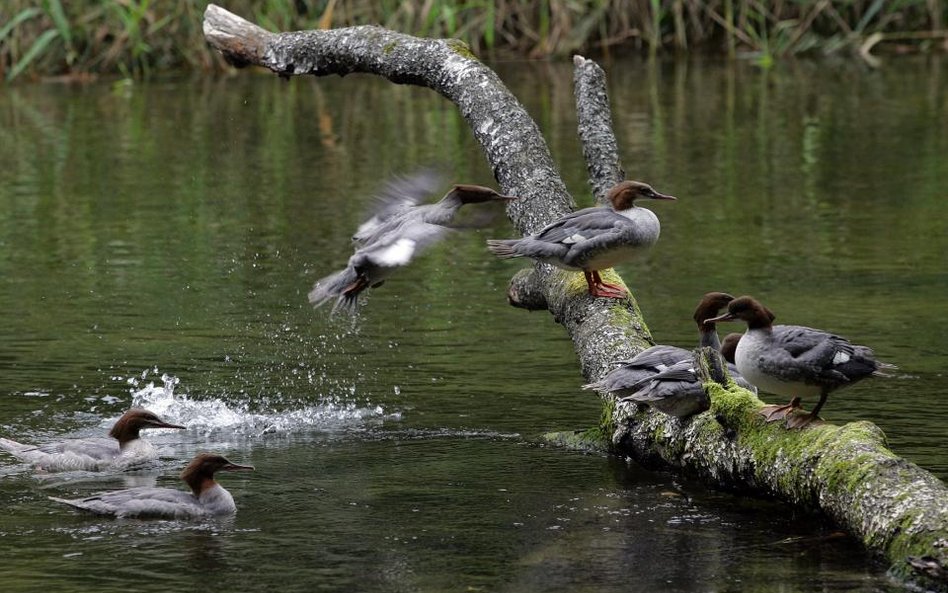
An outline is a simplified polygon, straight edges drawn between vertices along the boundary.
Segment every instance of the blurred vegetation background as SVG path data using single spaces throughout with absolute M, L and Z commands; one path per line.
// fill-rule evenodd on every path
M 664 53 L 698 52 L 749 58 L 766 67 L 779 58 L 801 54 L 849 53 L 874 64 L 873 48 L 896 52 L 944 51 L 948 46 L 945 0 L 504 0 L 500 2 L 432 0 L 228 0 L 221 3 L 227 9 L 273 31 L 339 27 L 373 23 L 418 36 L 462 38 L 481 56 L 543 58 L 581 52 L 593 54 L 639 52 L 654 56 Z M 207 51 L 201 29 L 205 0 L 4 0 L 0 5 L 0 74 L 8 81 L 21 77 L 63 77 L 80 80 L 104 73 L 139 79 L 158 71 L 178 69 L 214 70 L 225 67 L 215 52 Z

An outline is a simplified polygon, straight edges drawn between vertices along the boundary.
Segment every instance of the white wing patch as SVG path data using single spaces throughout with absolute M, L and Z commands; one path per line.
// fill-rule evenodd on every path
M 850 355 L 845 352 L 841 351 L 836 351 L 833 358 L 832 362 L 834 365 L 838 365 L 843 364 L 847 362 L 851 359 Z
M 406 265 L 411 259 L 416 249 L 416 241 L 408 238 L 401 238 L 389 246 L 376 252 L 373 258 L 378 265 L 390 267 Z
M 351 239 L 358 241 L 363 239 L 367 236 L 379 226 L 382 220 L 376 215 L 373 216 L 361 224 L 359 226 Z
M 575 244 L 583 242 L 588 239 L 579 233 L 574 233 L 574 234 L 560 241 L 565 244 Z

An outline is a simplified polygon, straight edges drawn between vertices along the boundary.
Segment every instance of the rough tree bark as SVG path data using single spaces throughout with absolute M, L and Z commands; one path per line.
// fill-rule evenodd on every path
M 710 379 L 705 383 L 712 399 L 712 410 L 683 421 L 604 397 L 601 426 L 570 437 L 597 444 L 651 466 L 672 467 L 719 487 L 778 498 L 825 514 L 889 560 L 892 574 L 926 588 L 948 592 L 948 488 L 934 476 L 888 451 L 881 430 L 866 421 L 837 426 L 826 424 L 792 432 L 762 421 L 757 412 L 763 404 L 755 396 L 725 381 L 726 386 Z M 476 137 L 503 191 L 522 198 L 508 206 L 508 214 L 520 233 L 531 233 L 574 207 L 541 134 L 532 119 L 494 73 L 475 58 L 465 44 L 455 40 L 421 39 L 372 26 L 273 34 L 216 6 L 207 6 L 203 29 L 208 42 L 235 66 L 260 65 L 284 76 L 310 74 L 319 76 L 360 72 L 380 75 L 393 82 L 429 87 L 456 104 Z M 533 310 L 548 310 L 572 338 L 585 377 L 592 382 L 611 369 L 614 360 L 630 357 L 653 342 L 634 300 L 594 299 L 587 294 L 582 276 L 541 265 L 516 273 L 507 292 L 511 304 Z M 602 71 L 594 62 L 576 57 L 576 90 L 581 136 L 594 193 L 601 199 L 609 185 L 623 178 Z M 608 281 L 621 284 L 621 279 L 610 270 Z

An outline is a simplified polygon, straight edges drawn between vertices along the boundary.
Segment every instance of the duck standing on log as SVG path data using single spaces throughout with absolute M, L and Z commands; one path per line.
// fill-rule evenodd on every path
M 657 242 L 660 232 L 659 218 L 651 210 L 635 206 L 634 202 L 641 199 L 662 200 L 677 200 L 674 196 L 659 193 L 646 183 L 625 180 L 612 187 L 606 196 L 610 205 L 586 208 L 568 214 L 548 225 L 535 234 L 521 239 L 488 240 L 488 249 L 500 258 L 528 257 L 564 269 L 584 272 L 589 294 L 596 297 L 625 298 L 628 294 L 622 286 L 605 283 L 598 272 L 638 256 Z
M 391 182 L 377 199 L 377 210 L 359 228 L 353 237 L 357 249 L 350 258 L 346 268 L 317 281 L 308 296 L 310 302 L 315 308 L 332 299 L 337 299 L 332 311 L 342 308 L 353 314 L 360 295 L 365 289 L 378 287 L 397 269 L 406 265 L 425 248 L 442 238 L 453 226 L 454 217 L 463 205 L 516 199 L 484 186 L 457 183 L 438 203 L 417 205 L 437 184 L 437 178 L 433 173 L 426 171 L 406 178 Z
M 761 412 L 769 422 L 784 419 L 788 428 L 801 428 L 819 419 L 818 414 L 830 393 L 873 375 L 885 375 L 884 370 L 896 367 L 877 360 L 869 347 L 853 344 L 844 338 L 817 329 L 792 325 L 772 325 L 775 317 L 769 309 L 750 296 L 742 296 L 730 302 L 727 313 L 708 321 L 717 322 L 741 320 L 747 322 L 747 330 L 738 342 L 734 356 L 736 365 L 743 376 L 761 390 L 793 398 L 787 405 L 766 406 Z M 800 406 L 800 397 L 819 395 L 819 401 L 810 413 L 790 414 Z

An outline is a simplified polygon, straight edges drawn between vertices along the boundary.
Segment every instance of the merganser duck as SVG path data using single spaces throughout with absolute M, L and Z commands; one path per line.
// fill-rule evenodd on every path
M 710 408 L 710 401 L 698 376 L 694 351 L 667 345 L 657 345 L 643 351 L 630 360 L 619 363 L 619 367 L 611 371 L 598 381 L 582 386 L 586 389 L 594 389 L 611 393 L 618 397 L 620 401 L 634 401 L 647 404 L 669 415 L 683 417 L 701 412 Z M 735 298 L 726 293 L 712 292 L 704 295 L 696 308 L 693 316 L 699 328 L 699 346 L 717 348 L 721 347 L 715 324 L 707 321 Z M 734 366 L 729 364 L 729 371 L 733 380 L 743 387 L 756 391 L 740 374 Z
M 375 232 L 387 222 L 401 215 L 410 212 L 412 208 L 417 206 L 422 199 L 436 192 L 438 188 L 445 184 L 445 179 L 443 175 L 434 169 L 422 169 L 407 176 L 396 176 L 389 179 L 382 188 L 373 198 L 369 216 L 358 228 L 352 237 L 353 244 L 360 247 L 370 241 Z
M 433 204 L 415 206 L 429 184 L 427 175 L 420 175 L 390 186 L 388 193 L 380 198 L 382 205 L 374 215 L 361 225 L 352 239 L 358 248 L 350 258 L 346 268 L 317 281 L 308 296 L 310 303 L 316 308 L 335 297 L 334 312 L 341 307 L 351 313 L 355 310 L 359 294 L 368 288 L 378 287 L 398 268 L 406 265 L 424 249 L 443 237 L 452 227 L 454 216 L 463 205 L 496 201 L 508 201 L 516 199 L 480 185 L 457 184 L 439 201 Z
M 0 447 L 24 462 L 31 463 L 38 469 L 51 472 L 83 470 L 91 471 L 120 470 L 157 460 L 158 452 L 152 444 L 140 437 L 140 430 L 158 428 L 185 429 L 186 427 L 166 422 L 150 411 L 140 408 L 131 408 L 118 419 L 107 434 L 112 438 L 95 438 L 75 439 L 35 446 L 24 444 L 0 437 Z
M 488 240 L 488 249 L 500 258 L 529 257 L 568 270 L 579 270 L 584 273 L 590 296 L 611 298 L 623 298 L 628 295 L 623 287 L 603 282 L 598 272 L 635 257 L 655 244 L 660 235 L 660 223 L 658 217 L 648 209 L 635 206 L 634 202 L 639 199 L 676 200 L 675 197 L 657 192 L 649 184 L 626 180 L 612 187 L 606 195 L 611 206 L 601 206 L 582 209 L 563 216 L 533 235 L 520 239 Z
M 775 317 L 771 311 L 750 296 L 742 296 L 730 302 L 727 313 L 708 321 L 714 322 L 744 320 L 748 328 L 738 342 L 735 353 L 735 362 L 742 375 L 761 390 L 794 398 L 784 406 L 767 406 L 761 412 L 769 422 L 787 418 L 786 425 L 790 428 L 801 428 L 820 418 L 818 414 L 830 393 L 873 375 L 886 375 L 882 370 L 896 367 L 877 360 L 870 348 L 853 344 L 844 338 L 827 332 L 802 326 L 788 325 L 772 325 Z M 820 399 L 811 412 L 806 414 L 789 414 L 799 407 L 800 397 L 820 395 Z
M 176 489 L 153 487 L 140 487 L 100 493 L 86 498 L 72 499 L 48 497 L 52 500 L 84 511 L 121 518 L 191 519 L 234 514 L 236 507 L 232 495 L 213 479 L 216 471 L 253 471 L 253 466 L 236 464 L 219 455 L 202 453 L 194 458 L 179 476 L 191 487 L 191 492 Z

